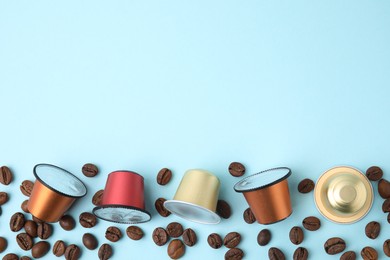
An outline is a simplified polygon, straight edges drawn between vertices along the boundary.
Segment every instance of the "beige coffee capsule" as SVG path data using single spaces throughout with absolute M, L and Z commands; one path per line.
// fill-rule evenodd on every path
M 371 183 L 364 174 L 355 168 L 344 166 L 339 166 L 331 169 L 322 174 L 318 180 L 314 190 L 315 202 L 317 208 L 322 215 L 331 221 L 342 224 L 347 224 L 356 222 L 363 218 L 370 210 L 373 202 L 373 189 Z
M 218 178 L 208 171 L 199 169 L 193 169 L 187 171 L 183 177 L 174 197 L 173 200 L 168 200 L 164 203 L 164 207 L 171 212 L 185 219 L 195 222 L 205 224 L 216 224 L 220 222 L 220 218 L 216 213 L 216 207 L 218 199 L 220 184 L 220 182 Z

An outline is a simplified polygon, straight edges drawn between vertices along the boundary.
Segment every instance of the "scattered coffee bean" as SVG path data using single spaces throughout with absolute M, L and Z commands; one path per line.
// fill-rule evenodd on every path
M 249 224 L 255 223 L 256 219 L 251 209 L 249 208 L 248 208 L 244 211 L 243 215 L 244 221 Z
M 390 182 L 384 179 L 381 179 L 378 183 L 378 192 L 381 197 L 385 199 L 390 198 Z
M 308 258 L 308 250 L 306 248 L 302 247 L 298 247 L 294 252 L 293 256 L 293 260 L 307 260 Z
M 122 236 L 122 233 L 120 229 L 114 226 L 109 226 L 106 231 L 105 236 L 108 240 L 112 242 L 116 242 L 119 241 Z
M 7 244 L 7 240 L 3 237 L 0 237 L 0 253 L 4 252 L 7 248 L 8 242 Z
M 234 248 L 240 243 L 241 239 L 241 235 L 239 233 L 235 232 L 231 232 L 227 234 L 224 239 L 224 245 L 228 248 Z
M 92 250 L 96 249 L 98 246 L 98 242 L 96 238 L 93 234 L 89 233 L 85 233 L 82 238 L 82 241 L 84 245 L 87 249 Z
M 18 212 L 18 213 L 13 214 L 10 220 L 10 229 L 11 231 L 16 232 L 22 229 L 24 225 L 25 221 L 25 217 L 24 217 L 23 213 Z
M 80 224 L 85 228 L 90 228 L 94 227 L 97 223 L 97 219 L 94 214 L 88 212 L 84 212 L 80 214 L 79 219 Z
M 130 226 L 126 229 L 126 233 L 129 238 L 133 240 L 140 240 L 144 235 L 144 233 L 142 229 L 137 226 Z
M 16 240 L 17 243 L 21 249 L 26 251 L 31 249 L 33 246 L 33 240 L 31 236 L 30 236 L 26 233 L 21 233 L 17 235 Z
M 89 163 L 85 164 L 82 168 L 82 173 L 87 177 L 93 177 L 97 175 L 98 174 L 98 170 L 97 166 L 91 163 Z
M 27 208 L 28 200 L 24 200 L 22 204 L 21 203 L 21 208 L 25 213 L 29 213 L 28 206 Z
M 239 177 L 243 175 L 245 173 L 245 169 L 244 165 L 238 162 L 233 162 L 229 165 L 228 169 L 229 173 L 233 176 L 235 177 Z
M 38 227 L 37 223 L 31 220 L 27 220 L 26 222 L 25 220 L 24 228 L 25 232 L 33 238 L 36 238 L 38 235 L 37 229 Z
M 60 257 L 64 255 L 66 250 L 66 245 L 64 241 L 60 240 L 59 240 L 57 241 L 56 241 L 53 247 L 52 251 L 55 256 Z
M 361 251 L 361 255 L 363 259 L 364 260 L 377 260 L 378 258 L 378 254 L 376 250 L 374 248 L 370 247 L 364 247 Z
M 183 226 L 179 223 L 175 222 L 171 222 L 173 223 L 168 224 L 166 228 L 166 230 L 169 236 L 175 238 L 180 237 L 183 233 Z
M 185 229 L 182 236 L 183 238 L 183 240 L 186 245 L 191 247 L 196 244 L 197 240 L 197 236 L 195 232 L 190 228 L 186 228 L 188 229 Z
M 345 252 L 341 255 L 340 260 L 355 260 L 356 258 L 356 253 L 353 251 L 349 251 Z
M 48 242 L 44 241 L 41 241 L 37 243 L 32 247 L 31 251 L 33 258 L 40 258 L 46 255 L 50 249 L 50 244 Z
M 271 247 L 268 251 L 268 256 L 270 260 L 285 260 L 285 256 L 283 252 L 279 249 L 274 247 Z
M 378 222 L 374 221 L 372 221 L 367 224 L 365 228 L 365 233 L 367 237 L 371 239 L 375 239 L 379 236 L 380 230 L 380 224 Z
M 164 228 L 160 227 L 159 227 L 154 230 L 152 235 L 153 241 L 154 241 L 156 245 L 161 246 L 166 244 L 168 240 L 168 234 Z
M 20 189 L 23 194 L 24 195 L 30 197 L 31 193 L 33 189 L 34 183 L 32 181 L 28 180 L 24 180 L 20 186 Z
M 167 251 L 168 254 L 171 259 L 178 259 L 184 255 L 185 251 L 185 246 L 182 241 L 178 239 L 174 239 L 169 243 Z
M 7 166 L 3 166 L 1 167 L 0 168 L 0 183 L 4 185 L 8 185 L 12 182 L 13 176 L 11 171 Z
M 383 244 L 383 250 L 385 255 L 389 257 L 390 257 L 390 239 L 387 239 Z M 1 254 L 1 249 L 0 252 Z
M 332 255 L 340 253 L 345 250 L 346 246 L 345 242 L 343 239 L 336 237 L 335 237 L 328 239 L 324 244 L 324 248 L 326 253 Z
M 314 188 L 315 186 L 314 182 L 310 179 L 306 178 L 307 179 L 303 179 L 298 185 L 298 191 L 301 193 L 307 193 L 311 192 Z
M 22 260 L 31 260 L 31 258 L 27 256 L 23 256 L 19 259 Z
M 76 245 L 74 244 L 70 244 L 72 245 L 67 246 L 65 252 L 65 256 L 66 260 L 76 260 L 80 258 L 81 252 L 80 248 Z
M 385 213 L 390 212 L 390 198 L 389 198 L 385 200 L 382 205 L 382 211 Z
M 32 218 L 34 222 L 39 223 L 37 224 L 42 223 L 45 221 L 39 219 L 34 216 Z
M 19 260 L 19 258 L 16 254 L 12 253 L 8 253 L 10 254 L 6 254 L 2 259 L 3 260 Z
M 223 243 L 222 242 L 222 238 L 220 237 L 221 236 L 215 233 L 213 233 L 209 235 L 207 240 L 209 245 L 211 245 L 209 246 L 215 249 L 217 249 L 221 247 Z
M 98 252 L 98 256 L 100 260 L 107 260 L 112 257 L 113 252 L 112 247 L 108 244 L 105 244 L 101 245 Z
M 257 237 L 257 241 L 260 246 L 264 246 L 268 244 L 270 242 L 271 238 L 271 234 L 269 230 L 268 229 L 264 229 L 260 231 Z
M 160 170 L 157 175 L 157 183 L 160 185 L 164 185 L 168 184 L 172 177 L 172 173 L 170 169 L 166 168 L 164 168 Z
M 217 214 L 222 218 L 227 219 L 231 216 L 231 208 L 229 204 L 224 200 L 218 200 L 216 210 Z
M 73 217 L 69 215 L 65 215 L 60 219 L 59 223 L 62 228 L 67 231 L 69 231 L 75 228 L 76 223 Z
M 96 206 L 100 206 L 101 204 L 101 203 L 103 196 L 104 190 L 102 189 L 100 190 L 98 190 L 94 195 L 92 199 L 92 203 Z
M 289 235 L 290 240 L 293 244 L 298 245 L 302 242 L 304 238 L 304 234 L 302 228 L 298 227 L 299 226 L 295 226 L 290 230 Z
M 381 168 L 377 166 L 373 166 L 369 168 L 368 168 L 366 172 L 366 175 L 369 180 L 373 181 L 377 181 L 381 179 L 383 175 L 383 172 Z
M 8 202 L 9 198 L 7 193 L 5 192 L 0 192 L 0 206 L 6 204 L 4 203 Z
M 158 198 L 155 202 L 155 206 L 156 210 L 162 217 L 166 217 L 170 215 L 171 213 L 171 212 L 167 210 L 164 206 L 164 202 L 167 200 L 163 198 Z
M 311 231 L 315 231 L 319 229 L 321 225 L 321 224 L 320 220 L 317 217 L 311 216 L 307 217 L 302 221 L 303 228 L 304 227 L 306 230 Z
M 53 230 L 51 224 L 50 224 L 43 222 L 38 225 L 37 232 L 39 238 L 44 239 L 48 239 L 52 234 Z
M 224 259 L 227 260 L 239 260 L 243 258 L 244 256 L 244 254 L 242 250 L 238 248 L 230 248 L 225 254 Z

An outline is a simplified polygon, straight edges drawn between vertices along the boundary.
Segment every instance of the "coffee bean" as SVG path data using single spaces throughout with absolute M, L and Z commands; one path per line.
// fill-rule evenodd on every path
M 4 252 L 7 248 L 8 242 L 7 244 L 7 240 L 3 237 L 0 237 L 0 253 Z
M 168 254 L 171 259 L 177 259 L 183 256 L 185 252 L 185 246 L 182 241 L 178 239 L 174 239 L 169 243 L 167 251 Z
M 4 185 L 8 185 L 12 182 L 13 176 L 11 171 L 7 166 L 4 166 L 0 167 L 0 183 L 2 183 Z
M 31 260 L 31 258 L 27 256 L 23 256 L 19 259 L 22 260 Z
M 32 216 L 33 221 L 39 224 L 44 222 L 44 221 L 39 219 L 34 216 Z
M 50 224 L 43 222 L 38 225 L 37 232 L 39 238 L 44 239 L 48 239 L 52 234 L 53 230 L 51 224 Z
M 0 206 L 5 204 L 9 200 L 8 193 L 4 192 L 0 192 Z
M 70 244 L 72 245 L 67 246 L 65 252 L 65 256 L 66 260 L 76 260 L 80 258 L 81 252 L 80 248 L 76 245 L 74 244 Z
M 44 241 L 41 241 L 37 243 L 32 247 L 31 251 L 33 258 L 40 258 L 46 255 L 50 249 L 50 244 L 48 242 Z
M 109 244 L 105 244 L 101 245 L 98 252 L 98 256 L 100 260 L 107 260 L 111 257 L 113 253 L 112 248 Z
M 53 247 L 52 251 L 55 256 L 60 257 L 64 255 L 66 250 L 66 245 L 64 241 L 60 240 L 59 240 L 57 241 L 56 241 Z
M 167 199 L 162 198 L 158 198 L 155 202 L 155 206 L 156 210 L 162 217 L 166 217 L 170 215 L 171 213 L 171 212 L 167 210 L 164 206 L 165 205 L 163 205 L 166 200 Z
M 24 195 L 30 197 L 31 193 L 33 189 L 34 183 L 32 181 L 28 180 L 24 180 L 20 186 L 20 189 L 23 194 Z
M 38 226 L 35 222 L 31 220 L 27 220 L 26 222 L 25 220 L 24 228 L 25 232 L 32 237 L 35 238 L 38 236 L 37 230 Z
M 13 214 L 10 220 L 10 229 L 11 231 L 16 232 L 22 229 L 24 225 L 25 221 L 25 217 L 24 217 L 23 213 L 18 212 L 18 213 Z
M 270 260 L 285 260 L 285 256 L 281 250 L 277 248 L 273 247 L 271 247 L 268 251 L 268 255 Z
M 244 165 L 238 162 L 233 162 L 229 165 L 228 169 L 229 173 L 233 176 L 235 177 L 239 177 L 243 175 L 245 173 L 245 169 Z
M 3 260 L 19 260 L 19 258 L 16 254 L 12 253 L 8 253 L 10 254 L 6 254 L 2 259 Z
M 70 215 L 65 215 L 61 217 L 60 221 L 60 225 L 63 229 L 68 231 L 74 229 L 75 225 L 76 227 L 76 222 L 72 216 Z
M 268 229 L 264 229 L 260 231 L 257 237 L 257 241 L 260 246 L 264 246 L 268 244 L 270 242 L 271 238 L 271 234 L 269 230 Z
M 231 216 L 231 208 L 229 204 L 224 200 L 218 200 L 216 210 L 217 214 L 222 218 L 227 219 Z
M 390 257 L 390 239 L 387 239 L 383 244 L 383 250 L 386 256 Z M 1 254 L 1 249 L 0 252 Z
M 90 163 L 86 163 L 82 168 L 82 173 L 87 177 L 93 177 L 97 175 L 98 173 L 98 169 L 96 165 Z
M 243 258 L 244 256 L 244 254 L 242 250 L 238 248 L 230 248 L 225 254 L 224 259 L 227 260 L 239 260 Z
M 308 258 L 308 250 L 306 248 L 302 247 L 298 247 L 294 252 L 293 256 L 293 260 L 307 260 Z
M 33 240 L 31 236 L 30 236 L 26 233 L 21 233 L 17 235 L 16 240 L 17 243 L 21 249 L 26 251 L 31 249 L 33 246 Z
M 365 228 L 365 233 L 368 238 L 375 239 L 379 236 L 380 230 L 380 224 L 378 222 L 374 221 L 372 221 L 367 224 Z
M 295 226 L 290 230 L 289 235 L 290 240 L 293 244 L 298 245 L 302 242 L 304 238 L 304 234 L 302 229 L 300 227 L 296 226 Z
M 130 226 L 126 229 L 126 233 L 129 238 L 133 240 L 140 240 L 144 235 L 144 233 L 142 229 L 137 226 Z
M 368 168 L 366 172 L 366 175 L 369 180 L 373 181 L 377 181 L 381 179 L 383 175 L 383 172 L 381 168 L 377 166 L 373 166 L 369 168 Z
M 345 242 L 343 239 L 336 237 L 335 237 L 328 239 L 324 244 L 324 248 L 326 253 L 332 255 L 340 253 L 345 250 L 346 246 Z
M 319 229 L 321 225 L 321 224 L 320 220 L 317 217 L 311 216 L 307 217 L 302 221 L 303 228 L 304 227 L 306 230 L 311 231 L 315 231 Z
M 29 213 L 28 206 L 27 208 L 28 200 L 24 200 L 22 204 L 21 203 L 21 208 L 25 213 Z
M 361 251 L 361 255 L 363 259 L 364 260 L 377 260 L 378 258 L 378 254 L 376 250 L 374 248 L 370 247 L 364 247 Z
M 256 219 L 251 209 L 249 208 L 248 208 L 244 211 L 243 215 L 244 221 L 249 224 L 255 223 Z
M 160 185 L 164 185 L 168 184 L 172 177 L 172 173 L 170 169 L 166 168 L 164 168 L 160 170 L 157 175 L 157 183 Z
M 356 253 L 353 251 L 349 251 L 345 252 L 341 255 L 340 260 L 355 260 L 356 258 Z
M 156 245 L 161 246 L 166 244 L 168 240 L 168 234 L 164 228 L 160 227 L 159 227 L 154 230 L 152 235 L 153 241 L 154 241 Z
M 80 214 L 79 219 L 80 224 L 85 228 L 90 228 L 94 227 L 97 223 L 97 219 L 94 214 L 88 212 L 84 212 Z
M 92 203 L 96 206 L 100 206 L 101 204 L 101 203 L 103 196 L 104 190 L 102 189 L 100 190 L 98 190 L 94 195 L 92 199 Z
M 89 233 L 85 233 L 82 238 L 82 241 L 84 245 L 87 249 L 92 250 L 96 249 L 98 246 L 98 242 L 96 238 L 93 234 Z
M 179 223 L 175 222 L 171 222 L 173 223 L 168 224 L 166 228 L 166 230 L 169 236 L 172 237 L 176 238 L 181 236 L 183 233 L 183 226 Z
M 381 179 L 378 183 L 378 192 L 381 197 L 385 199 L 390 198 L 390 182 L 384 179 Z
M 315 186 L 314 182 L 310 179 L 306 178 L 307 179 L 303 179 L 298 185 L 298 191 L 301 193 L 307 193 L 311 192 L 314 188 Z
M 122 233 L 119 228 L 118 228 L 114 226 L 109 226 L 106 231 L 105 236 L 109 241 L 113 242 L 117 242 L 122 237 Z
M 222 238 L 220 237 L 221 236 L 215 233 L 213 233 L 209 235 L 207 240 L 209 245 L 211 245 L 209 246 L 215 249 L 217 249 L 221 247 L 223 243 L 222 242 Z
M 390 212 L 390 198 L 389 198 L 385 200 L 382 205 L 382 211 L 385 213 Z
M 191 247 L 196 244 L 197 240 L 197 236 L 195 232 L 190 228 L 186 228 L 188 229 L 185 229 L 182 236 L 183 238 L 183 240 L 186 245 Z
M 239 233 L 235 232 L 231 232 L 227 234 L 224 239 L 224 245 L 228 248 L 234 248 L 240 243 L 241 239 L 241 235 Z

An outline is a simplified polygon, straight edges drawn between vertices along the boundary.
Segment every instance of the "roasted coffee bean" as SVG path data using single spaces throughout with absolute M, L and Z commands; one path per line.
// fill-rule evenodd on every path
M 186 228 L 188 229 L 185 229 L 182 236 L 183 240 L 186 245 L 191 247 L 196 244 L 197 240 L 197 236 L 195 232 L 190 228 Z
M 7 240 L 3 237 L 0 237 L 0 253 L 4 252 L 7 248 L 8 242 L 7 244 Z
M 340 260 L 355 260 L 356 258 L 356 253 L 353 251 L 349 251 L 345 252 L 341 255 Z
M 227 219 L 231 216 L 231 208 L 229 204 L 224 200 L 218 200 L 216 210 L 217 214 L 222 218 Z
M 32 181 L 28 180 L 24 180 L 20 186 L 20 189 L 23 194 L 24 195 L 30 197 L 31 193 L 33 189 L 34 183 Z
M 8 193 L 4 192 L 0 192 L 0 206 L 3 205 L 7 202 L 8 202 L 9 198 Z
M 164 168 L 160 170 L 157 175 L 157 183 L 160 185 L 164 185 L 168 184 L 172 177 L 172 173 L 170 169 L 166 168 Z
M 241 239 L 241 235 L 237 232 L 231 232 L 227 234 L 224 239 L 224 245 L 228 248 L 234 248 L 240 243 Z
M 154 230 L 152 235 L 153 241 L 154 241 L 156 245 L 161 246 L 166 244 L 168 240 L 168 234 L 164 228 L 160 227 L 159 227 Z
M 21 249 L 26 251 L 31 249 L 33 246 L 33 240 L 31 236 L 30 236 L 26 233 L 21 233 L 17 235 L 16 240 L 17 243 Z
M 185 246 L 182 241 L 178 239 L 174 239 L 169 243 L 167 251 L 168 254 L 171 259 L 178 259 L 184 255 L 185 251 Z
M 166 230 L 169 236 L 175 238 L 180 237 L 183 233 L 183 226 L 179 223 L 175 222 L 171 222 L 173 223 L 168 224 L 166 228 Z
M 113 242 L 117 242 L 122 237 L 122 233 L 120 229 L 114 226 L 109 226 L 106 231 L 105 236 L 109 241 Z
M 28 206 L 27 208 L 28 200 L 24 200 L 22 204 L 21 203 L 21 208 L 25 213 L 29 213 Z
M 40 258 L 44 256 L 49 252 L 50 248 L 50 244 L 47 242 L 45 241 L 41 241 L 37 243 L 32 247 L 31 251 L 33 258 Z
M 107 260 L 111 257 L 113 253 L 112 248 L 109 244 L 104 244 L 99 248 L 98 255 L 99 259 L 102 260 Z
M 89 163 L 85 164 L 82 168 L 82 173 L 87 177 L 93 177 L 97 175 L 98 173 L 98 169 L 96 165 Z
M 73 217 L 69 215 L 66 215 L 62 216 L 59 222 L 60 225 L 64 230 L 69 231 L 75 228 L 76 223 Z
M 81 252 L 80 248 L 76 245 L 74 244 L 70 244 L 72 245 L 67 246 L 65 252 L 65 256 L 66 260 L 75 260 L 80 258 Z
M 22 260 L 31 260 L 31 258 L 27 256 L 23 256 L 19 259 Z
M 59 240 L 57 241 L 56 241 L 52 249 L 53 254 L 58 257 L 60 257 L 64 255 L 66 250 L 66 245 L 64 241 L 60 240 Z
M 283 252 L 279 249 L 274 247 L 271 247 L 268 251 L 268 256 L 270 260 L 285 260 L 285 256 Z
M 223 242 L 221 237 L 219 237 L 221 236 L 215 233 L 213 233 L 209 235 L 207 240 L 209 245 L 211 245 L 209 246 L 215 249 L 217 249 L 221 247 L 223 243 L 221 242 Z
M 24 228 L 25 232 L 33 238 L 36 238 L 38 236 L 38 232 L 37 231 L 38 227 L 37 223 L 31 220 L 27 220 L 26 222 L 25 220 Z
M 238 248 L 230 248 L 225 254 L 224 259 L 227 260 L 239 260 L 243 258 L 244 256 L 244 254 L 242 250 Z
M 39 219 L 34 216 L 32 218 L 34 222 L 38 223 L 39 224 L 44 222 L 44 221 Z
M 363 259 L 364 260 L 377 260 L 378 258 L 378 254 L 376 250 L 374 248 L 370 247 L 364 247 L 361 251 L 361 255 Z
M 390 182 L 384 179 L 381 179 L 378 183 L 378 192 L 381 197 L 385 199 L 390 198 Z
M 8 253 L 10 254 L 6 254 L 2 259 L 3 260 L 19 260 L 19 258 L 16 254 L 12 253 Z
M 8 185 L 12 182 L 13 176 L 11 171 L 7 166 L 3 166 L 1 167 L 0 168 L 0 183 L 4 185 Z
M 290 240 L 293 244 L 298 245 L 302 242 L 304 238 L 304 234 L 302 229 L 300 227 L 296 226 L 295 226 L 290 230 L 289 235 Z
M 385 213 L 390 212 L 390 198 L 389 198 L 385 200 L 382 205 L 382 211 Z
M 298 191 L 301 193 L 307 193 L 311 192 L 314 188 L 315 186 L 314 182 L 310 179 L 306 178 L 307 179 L 303 179 L 298 185 Z
M 18 212 L 13 215 L 12 216 L 10 220 L 10 229 L 11 231 L 16 232 L 22 229 L 25 223 L 25 218 L 23 214 L 23 213 Z
M 51 224 L 50 224 L 43 222 L 38 225 L 37 232 L 39 238 L 44 239 L 48 239 L 52 234 L 53 230 Z
M 379 236 L 380 230 L 380 224 L 378 222 L 374 221 L 372 221 L 367 224 L 365 228 L 365 233 L 368 238 L 375 239 Z
M 368 168 L 366 172 L 366 175 L 369 180 L 373 181 L 377 181 L 381 179 L 383 175 L 383 172 L 381 168 L 377 166 L 373 166 L 369 168 Z
M 306 248 L 302 247 L 298 247 L 294 252 L 293 256 L 293 260 L 307 260 L 308 258 L 308 250 Z
M 311 216 L 307 217 L 302 221 L 303 228 L 304 227 L 306 230 L 311 231 L 315 231 L 319 229 L 321 225 L 321 224 L 320 220 L 317 217 Z
M 270 242 L 271 238 L 271 234 L 269 230 L 268 229 L 264 229 L 260 231 L 257 237 L 257 241 L 260 246 L 264 246 L 268 244 Z
M 386 256 L 390 257 L 390 239 L 387 239 L 383 244 L 383 250 Z M 1 249 L 0 252 L 1 254 Z
M 345 250 L 346 246 L 345 242 L 343 239 L 336 237 L 335 237 L 328 239 L 324 244 L 324 248 L 326 253 L 332 255 L 340 253 Z
M 96 249 L 98 246 L 98 242 L 96 238 L 93 234 L 89 233 L 85 233 L 82 238 L 82 241 L 84 245 L 87 249 L 92 250 Z
M 251 209 L 249 208 L 248 208 L 244 211 L 243 215 L 244 221 L 249 224 L 255 223 L 256 219 Z
M 96 206 L 100 206 L 101 204 L 101 203 L 103 196 L 104 190 L 102 189 L 100 190 L 98 190 L 94 195 L 92 199 L 92 203 Z
M 155 202 L 155 206 L 156 210 L 162 217 L 166 217 L 170 215 L 171 213 L 171 212 L 167 210 L 164 206 L 165 205 L 163 205 L 166 200 L 167 199 L 162 198 L 158 198 Z
M 235 177 L 239 177 L 243 175 L 245 173 L 245 169 L 244 165 L 238 162 L 233 162 L 229 165 L 228 169 L 229 173 L 233 176 Z
M 84 212 L 80 214 L 79 219 L 80 224 L 85 228 L 90 228 L 94 227 L 97 223 L 97 219 L 94 214 L 88 212 Z
M 140 240 L 144 235 L 144 233 L 142 229 L 137 226 L 130 226 L 126 229 L 126 233 L 129 238 L 133 240 Z

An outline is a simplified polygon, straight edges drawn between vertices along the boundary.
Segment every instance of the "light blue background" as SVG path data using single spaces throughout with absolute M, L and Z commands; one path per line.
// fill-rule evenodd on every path
M 302 196 L 296 189 L 298 182 L 307 176 L 315 180 L 327 169 L 339 165 L 352 165 L 364 171 L 371 165 L 379 165 L 384 169 L 385 177 L 390 179 L 389 147 L 390 43 L 390 0 L 364 1 L 223 1 L 0 1 L 0 164 L 9 166 L 15 174 L 15 181 L 9 186 L 0 185 L 0 189 L 11 194 L 10 202 L 3 206 L 3 214 L 0 218 L 0 235 L 9 239 L 8 252 L 23 253 L 15 243 L 15 234 L 8 229 L 9 219 L 25 198 L 19 191 L 19 185 L 25 179 L 33 180 L 32 169 L 35 164 L 45 162 L 59 165 L 81 177 L 89 187 L 89 194 L 72 208 L 71 213 L 77 218 L 81 212 L 92 209 L 91 198 L 96 191 L 104 187 L 107 174 L 118 169 L 136 170 L 146 178 L 147 208 L 154 216 L 151 222 L 140 225 L 146 234 L 141 241 L 133 241 L 125 237 L 114 245 L 114 259 L 167 259 L 167 246 L 159 247 L 152 242 L 151 235 L 154 228 L 176 220 L 198 232 L 199 243 L 192 248 L 187 248 L 184 259 L 222 259 L 227 249 L 211 250 L 206 241 L 208 234 L 218 232 L 223 236 L 230 231 L 239 231 L 244 238 L 239 246 L 244 250 L 247 259 L 265 259 L 270 246 L 279 246 L 290 260 L 296 247 L 289 240 L 287 232 L 307 215 L 319 216 L 311 194 Z M 294 212 L 287 220 L 267 227 L 274 234 L 271 243 L 263 248 L 257 245 L 256 238 L 263 225 L 244 223 L 242 213 L 247 206 L 242 195 L 234 192 L 232 187 L 239 179 L 228 175 L 227 168 L 231 161 L 241 161 L 246 165 L 248 174 L 276 166 L 290 166 L 294 173 L 289 179 Z M 172 198 L 184 172 L 191 168 L 203 168 L 214 172 L 222 182 L 220 197 L 232 204 L 233 216 L 217 225 L 207 226 L 184 221 L 174 216 L 162 219 L 152 206 L 157 197 Z M 381 209 L 382 199 L 376 196 L 373 208 L 366 218 L 354 225 L 338 225 L 321 218 L 323 225 L 318 232 L 305 232 L 305 241 L 300 245 L 308 248 L 311 259 L 338 259 L 324 254 L 323 243 L 331 236 L 341 236 L 347 241 L 347 249 L 359 253 L 366 244 L 375 247 L 383 259 L 382 242 L 389 238 L 390 228 Z M 110 223 L 100 221 L 96 228 L 89 230 L 78 225 L 76 231 L 64 232 L 57 223 L 50 244 L 59 239 L 80 245 L 83 232 L 91 232 L 99 237 L 100 244 L 107 242 L 103 235 Z M 364 236 L 364 225 L 373 219 L 382 223 L 382 232 L 375 241 Z M 156 185 L 155 176 L 162 167 L 170 167 L 175 175 L 167 187 Z M 88 179 L 81 174 L 81 166 L 87 162 L 97 163 L 101 172 L 95 179 Z M 97 251 L 83 249 L 82 259 L 97 258 Z M 53 259 L 51 252 L 43 259 Z M 120 225 L 123 233 L 128 225 Z

